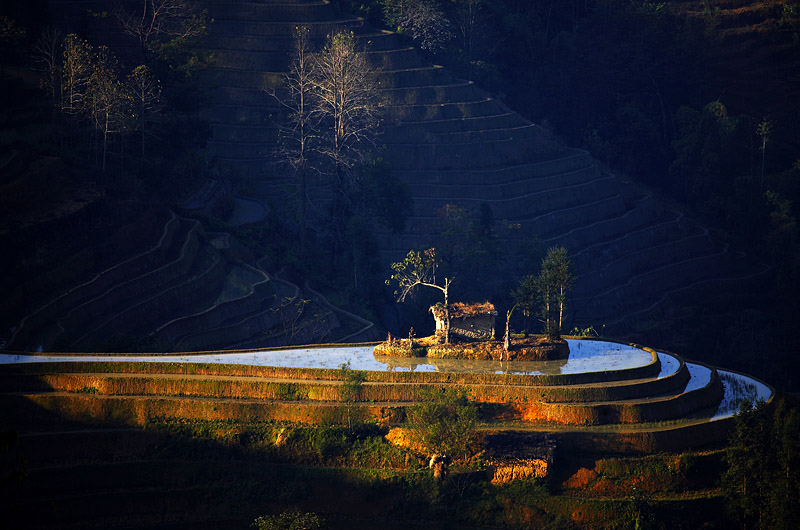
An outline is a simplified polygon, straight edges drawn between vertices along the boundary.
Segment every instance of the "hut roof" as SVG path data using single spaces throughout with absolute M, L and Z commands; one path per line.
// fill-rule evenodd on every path
M 496 316 L 497 312 L 494 305 L 488 301 L 481 303 L 473 303 L 469 304 L 463 303 L 454 303 L 450 305 L 450 318 L 459 318 L 486 315 L 491 315 Z M 444 306 L 436 305 L 429 308 L 436 318 L 444 318 L 445 314 Z

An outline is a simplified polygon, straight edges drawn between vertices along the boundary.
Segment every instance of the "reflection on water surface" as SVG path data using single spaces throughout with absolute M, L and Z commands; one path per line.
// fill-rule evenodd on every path
M 626 345 L 602 341 L 567 339 L 570 347 L 570 355 L 567 360 L 530 362 L 522 361 L 506 362 L 416 358 L 405 358 L 373 356 L 373 346 L 308 348 L 242 353 L 216 353 L 212 354 L 141 356 L 134 355 L 114 356 L 24 355 L 0 354 L 0 363 L 63 362 L 87 361 L 124 362 L 163 362 L 241 364 L 263 366 L 334 369 L 349 361 L 351 369 L 372 371 L 405 370 L 425 372 L 515 373 L 522 374 L 564 374 L 626 369 L 644 366 L 652 361 L 651 354 L 643 350 Z
M 715 415 L 711 419 L 712 421 L 732 416 L 737 413 L 743 401 L 749 401 L 754 404 L 759 400 L 768 401 L 772 396 L 772 390 L 766 385 L 748 376 L 723 370 L 717 370 L 724 387 L 724 396 Z

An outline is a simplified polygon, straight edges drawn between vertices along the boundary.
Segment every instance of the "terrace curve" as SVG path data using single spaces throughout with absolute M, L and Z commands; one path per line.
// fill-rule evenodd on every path
M 214 347 L 246 347 L 252 344 L 272 346 L 330 340 L 373 340 L 378 333 L 360 318 L 347 312 L 333 310 L 322 295 L 273 277 L 257 266 L 240 262 L 227 234 L 206 234 L 197 220 L 182 217 L 171 211 L 161 210 L 124 226 L 106 240 L 64 262 L 68 272 L 50 271 L 55 276 L 80 273 L 66 289 L 62 284 L 53 286 L 49 300 L 30 311 L 21 318 L 5 348 L 20 351 L 97 351 L 109 348 L 132 337 L 159 343 L 164 350 L 187 350 Z M 83 255 L 102 254 L 104 248 L 122 249 L 128 239 L 141 241 L 141 246 L 109 254 L 111 258 L 94 269 L 82 262 Z M 78 261 L 85 271 L 74 266 Z
M 380 422 L 398 423 L 424 387 L 464 387 L 480 407 L 483 429 L 491 433 L 513 431 L 522 435 L 551 431 L 566 447 L 588 450 L 635 452 L 672 451 L 725 441 L 737 399 L 772 399 L 773 389 L 751 378 L 685 360 L 673 354 L 612 342 L 569 339 L 575 358 L 560 365 L 538 363 L 477 361 L 463 362 L 435 360 L 436 366 L 391 366 L 373 354 L 371 345 L 306 347 L 290 350 L 257 350 L 170 355 L 114 356 L 0 355 L 0 400 L 4 414 L 10 422 L 26 421 L 18 415 L 30 413 L 29 402 L 46 411 L 69 411 L 84 402 L 92 421 L 102 422 L 111 417 L 124 424 L 137 425 L 154 416 L 221 419 L 246 417 L 256 420 L 285 420 L 315 423 L 342 408 L 342 372 L 336 368 L 345 361 L 368 370 L 357 405 Z
M 401 259 L 409 249 L 429 244 L 436 229 L 436 209 L 452 202 L 473 210 L 487 204 L 497 219 L 506 219 L 520 228 L 512 231 L 496 226 L 495 235 L 504 251 L 513 256 L 534 235 L 549 245 L 564 245 L 574 256 L 578 277 L 574 292 L 576 299 L 574 321 L 577 325 L 617 324 L 623 333 L 630 322 L 658 306 L 670 295 L 720 282 L 741 282 L 758 276 L 748 259 L 727 249 L 692 220 L 666 207 L 659 199 L 600 167 L 588 152 L 561 145 L 548 131 L 522 117 L 470 81 L 454 78 L 445 69 L 428 63 L 410 44 L 394 33 L 371 28 L 360 18 L 337 12 L 329 1 L 287 0 L 252 2 L 211 0 L 197 3 L 208 9 L 213 20 L 206 46 L 219 60 L 204 76 L 213 101 L 202 113 L 213 129 L 208 151 L 217 161 L 253 178 L 265 201 L 280 202 L 285 183 L 280 176 L 264 176 L 273 156 L 273 145 L 282 116 L 280 105 L 262 89 L 265 85 L 276 87 L 288 66 L 294 28 L 299 25 L 308 26 L 313 43 L 320 47 L 329 32 L 340 29 L 351 30 L 373 64 L 382 69 L 379 75 L 384 116 L 383 157 L 399 178 L 408 184 L 416 207 L 402 234 L 379 233 L 383 264 Z M 49 1 L 52 18 L 67 29 L 79 23 L 76 13 L 92 7 L 97 12 L 108 11 L 112 0 Z M 123 51 L 135 45 L 120 38 L 109 21 L 90 21 L 89 33 Z

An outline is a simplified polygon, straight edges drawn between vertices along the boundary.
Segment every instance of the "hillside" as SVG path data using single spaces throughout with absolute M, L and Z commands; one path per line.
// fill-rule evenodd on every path
M 669 160 L 658 155 L 671 140 L 666 133 L 653 144 L 644 129 L 622 128 L 627 137 L 605 139 L 606 131 L 589 111 L 581 128 L 596 129 L 598 143 L 585 142 L 563 126 L 572 118 L 554 114 L 579 96 L 563 90 L 562 100 L 544 90 L 570 87 L 588 94 L 605 63 L 585 64 L 589 58 L 558 56 L 554 47 L 573 21 L 558 9 L 543 34 L 552 41 L 528 57 L 531 69 L 517 69 L 515 81 L 496 55 L 497 69 L 510 80 L 504 88 L 478 79 L 491 93 L 462 78 L 467 73 L 445 55 L 421 52 L 408 37 L 372 27 L 364 18 L 344 12 L 347 2 L 287 1 L 258 2 L 200 2 L 212 19 L 202 49 L 214 55 L 213 65 L 196 77 L 211 96 L 199 115 L 210 122 L 210 137 L 203 153 L 205 183 L 186 205 L 209 210 L 229 201 L 252 210 L 256 223 L 233 236 L 248 247 L 267 229 L 273 252 L 247 257 L 247 265 L 276 270 L 288 265 L 291 279 L 302 286 L 306 277 L 338 303 L 369 317 L 378 324 L 403 334 L 410 323 L 419 329 L 430 324 L 412 310 L 402 311 L 400 323 L 391 313 L 388 293 L 379 291 L 387 265 L 413 247 L 445 244 L 467 254 L 491 257 L 457 279 L 463 298 L 491 297 L 501 305 L 518 278 L 536 271 L 538 254 L 551 245 L 565 245 L 573 257 L 578 275 L 568 326 L 603 328 L 614 334 L 636 334 L 676 315 L 676 306 L 705 299 L 710 294 L 759 291 L 772 280 L 766 267 L 739 250 L 742 242 L 704 226 L 709 210 L 667 200 L 632 179 L 652 181 L 651 173 L 631 171 L 627 160 L 651 158 L 648 171 L 668 172 Z M 375 173 L 383 179 L 390 175 L 408 187 L 414 209 L 399 235 L 378 227 L 376 236 L 378 263 L 357 264 L 370 273 L 361 279 L 350 264 L 358 249 L 329 258 L 327 218 L 319 213 L 313 227 L 317 250 L 312 259 L 298 258 L 292 240 L 296 225 L 289 210 L 294 185 L 274 162 L 276 132 L 283 119 L 281 106 L 262 88 L 277 87 L 289 63 L 294 27 L 309 26 L 317 50 L 333 28 L 351 30 L 379 73 L 383 126 L 377 154 L 386 162 Z M 111 44 L 124 61 L 136 61 L 136 42 L 121 34 L 112 16 L 88 16 L 86 12 L 111 13 L 110 1 L 48 2 L 49 16 L 64 31 L 78 30 L 94 42 Z M 620 37 L 626 24 L 635 23 L 662 39 L 671 28 L 660 18 L 628 9 L 621 11 L 609 39 Z M 613 94 L 627 79 L 605 75 L 611 85 L 598 84 L 593 97 L 622 100 L 629 94 Z M 587 24 L 573 27 L 573 44 L 585 47 L 583 32 L 597 31 L 599 14 L 584 12 Z M 514 60 L 531 42 L 518 40 L 519 49 L 509 48 L 510 39 L 498 39 L 498 47 Z M 668 111 L 675 111 L 674 94 L 683 81 L 661 86 Z M 701 20 L 695 5 L 671 3 L 668 7 Z M 603 147 L 628 138 L 635 139 L 611 158 Z M 530 32 L 540 31 L 537 3 L 527 13 Z M 503 9 L 511 13 L 510 2 L 483 7 L 498 21 Z M 503 93 L 526 114 L 516 113 L 492 93 Z M 626 169 L 623 176 L 597 160 Z M 552 109 L 552 116 L 530 111 L 538 107 Z M 627 119 L 630 108 L 622 106 L 616 114 Z M 586 74 L 571 81 L 569 68 Z M 458 244 L 479 238 L 480 247 Z M 532 89 L 526 101 L 521 92 L 527 85 Z M 606 103 L 587 98 L 599 110 Z M 537 74 L 536 83 L 528 84 L 528 75 Z M 447 68 L 431 63 L 439 57 Z M 549 54 L 545 62 L 537 59 L 541 53 Z M 690 160 L 693 168 L 706 162 Z M 364 14 L 375 20 L 375 10 Z
M 187 203 L 183 209 L 160 200 L 142 201 L 134 191 L 124 189 L 129 177 L 117 175 L 112 183 L 73 157 L 39 155 L 28 143 L 19 142 L 16 149 L 5 150 L 0 172 L 0 204 L 4 213 L 0 220 L 0 244 L 4 250 L 0 287 L 5 301 L 0 308 L 0 344 L 7 349 L 22 351 L 100 351 L 193 350 L 236 346 L 305 343 L 357 338 L 361 340 L 378 338 L 373 324 L 333 306 L 310 286 L 299 286 L 268 272 L 236 236 L 242 233 L 233 212 L 230 224 L 218 222 L 214 231 L 205 229 L 199 218 L 209 215 Z M 31 87 L 13 78 L 5 86 L 13 95 L 12 113 L 37 104 Z M 29 126 L 43 126 L 34 119 Z
M 800 354 L 793 332 L 800 315 L 800 149 L 797 0 L 760 2 L 615 0 L 579 3 L 529 0 L 32 0 L 0 7 L 0 401 L 0 528 L 186 530 L 251 527 L 258 516 L 311 511 L 325 518 L 329 529 L 471 529 L 772 528 L 800 528 L 798 401 Z M 413 248 L 433 248 L 445 258 L 435 274 L 454 278 L 449 301 L 495 304 L 500 329 L 520 278 L 537 272 L 547 247 L 566 246 L 578 277 L 566 311 L 571 358 L 535 363 L 413 357 L 432 324 L 428 306 L 442 300 L 437 291 L 399 305 L 384 284 L 391 264 Z M 308 27 L 313 51 L 324 50 L 334 32 L 345 31 L 374 68 L 380 128 L 369 156 L 349 173 L 314 153 L 308 182 L 299 183 L 297 165 L 280 163 L 289 135 L 284 83 L 298 27 Z M 148 44 L 122 32 L 117 8 L 146 9 L 163 1 L 179 12 Z M 423 46 L 413 27 L 384 8 L 430 7 L 448 32 L 440 48 Z M 374 355 L 373 344 L 387 334 L 395 356 Z M 518 308 L 510 328 L 539 326 Z M 69 59 L 86 67 L 71 85 Z M 536 336 L 514 334 L 511 348 Z
M 412 47 L 392 33 L 373 29 L 360 18 L 336 12 L 328 2 L 295 1 L 254 3 L 234 2 L 204 3 L 214 20 L 206 46 L 218 59 L 207 79 L 214 92 L 213 105 L 205 111 L 213 130 L 208 146 L 219 162 L 235 168 L 259 182 L 261 196 L 279 203 L 282 180 L 268 173 L 275 128 L 272 118 L 281 108 L 261 89 L 263 82 L 273 83 L 287 67 L 293 27 L 308 24 L 319 45 L 327 33 L 337 27 L 354 31 L 373 63 L 383 68 L 379 74 L 384 111 L 383 157 L 396 175 L 409 186 L 415 209 L 402 234 L 385 234 L 379 237 L 383 265 L 404 255 L 409 248 L 432 243 L 437 229 L 437 210 L 448 204 L 456 204 L 475 216 L 483 207 L 495 221 L 492 230 L 505 258 L 499 269 L 514 276 L 531 272 L 514 268 L 515 257 L 524 253 L 534 236 L 545 246 L 564 245 L 571 251 L 580 277 L 575 289 L 575 325 L 629 323 L 636 315 L 654 308 L 670 293 L 753 276 L 763 269 L 750 266 L 725 244 L 710 236 L 706 230 L 649 194 L 625 184 L 620 178 L 599 166 L 589 153 L 562 145 L 543 128 L 521 117 L 471 82 L 454 78 L 444 69 L 428 63 Z
M 722 505 L 728 492 L 718 482 L 724 467 L 720 444 L 739 423 L 730 410 L 741 399 L 772 398 L 772 389 L 750 378 L 632 345 L 570 340 L 575 359 L 556 363 L 614 362 L 614 369 L 539 373 L 485 372 L 436 360 L 436 370 L 332 368 L 332 363 L 347 357 L 359 368 L 381 366 L 368 345 L 198 355 L 154 356 L 35 356 L 36 363 L 6 355 L 0 368 L 0 421 L 18 435 L 2 440 L 9 469 L 25 457 L 28 474 L 6 492 L 10 508 L 1 516 L 26 528 L 127 528 L 246 527 L 256 516 L 297 507 L 323 514 L 333 528 L 439 528 L 457 524 L 465 528 L 615 528 L 634 517 L 656 517 L 659 523 L 722 528 L 728 521 Z M 439 483 L 427 468 L 428 455 L 414 435 L 416 410 L 466 390 L 471 398 L 460 406 L 474 411 L 476 421 L 462 431 L 449 431 L 447 413 L 439 411 L 439 434 L 456 444 L 465 443 L 466 454 L 452 452 L 452 473 Z M 363 376 L 352 395 L 346 390 L 353 373 Z M 413 363 L 422 359 L 393 359 Z
M 717 89 L 731 108 L 756 117 L 769 117 L 780 120 L 789 119 L 797 109 L 800 90 L 797 35 L 800 30 L 800 9 L 795 2 L 771 1 L 745 3 L 721 0 L 706 4 L 689 1 L 670 2 L 669 9 L 683 16 L 704 21 L 715 34 L 716 44 L 709 50 Z

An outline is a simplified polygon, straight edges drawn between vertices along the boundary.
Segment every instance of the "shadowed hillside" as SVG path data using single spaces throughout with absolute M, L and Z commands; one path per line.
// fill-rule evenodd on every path
M 376 154 L 384 160 L 375 173 L 381 179 L 389 173 L 408 187 L 414 207 L 400 234 L 379 227 L 376 250 L 383 268 L 413 247 L 448 244 L 456 247 L 480 231 L 484 246 L 459 251 L 491 258 L 457 279 L 458 296 L 504 298 L 520 277 L 536 271 L 536 255 L 549 246 L 563 245 L 571 252 L 578 277 L 568 319 L 569 327 L 606 326 L 609 333 L 630 333 L 669 312 L 680 295 L 697 301 L 702 292 L 747 291 L 765 281 L 767 269 L 733 248 L 725 237 L 712 233 L 686 213 L 686 209 L 612 172 L 586 151 L 569 146 L 550 131 L 556 127 L 531 122 L 470 81 L 457 77 L 466 73 L 456 63 L 445 68 L 431 64 L 431 53 L 421 53 L 408 37 L 379 29 L 325 1 L 268 1 L 262 2 L 196 2 L 209 13 L 208 35 L 200 46 L 214 58 L 209 67 L 195 75 L 210 96 L 198 115 L 210 122 L 210 137 L 203 153 L 205 181 L 183 205 L 206 212 L 228 201 L 239 207 L 238 220 L 254 221 L 252 229 L 233 236 L 249 246 L 248 238 L 283 242 L 271 256 L 253 255 L 244 260 L 251 266 L 262 264 L 264 269 L 277 270 L 289 262 L 289 277 L 302 286 L 303 276 L 325 284 L 327 294 L 341 286 L 344 272 L 334 271 L 337 258 L 322 257 L 324 250 L 310 259 L 293 255 L 290 240 L 297 228 L 289 210 L 294 184 L 274 162 L 279 126 L 284 123 L 285 111 L 268 90 L 277 89 L 288 67 L 295 27 L 308 26 L 313 48 L 319 50 L 332 29 L 350 30 L 378 72 L 383 123 Z M 119 31 L 110 1 L 48 2 L 50 20 L 65 31 L 78 31 L 92 41 L 110 44 L 122 59 L 137 62 L 137 42 Z M 365 315 L 377 322 L 386 296 L 375 289 L 359 298 L 334 296 L 336 303 L 354 310 L 372 304 Z M 328 247 L 326 217 L 322 213 L 311 227 L 320 248 Z M 554 38 L 555 32 L 569 26 L 562 13 L 556 12 L 544 35 Z M 360 278 L 353 263 L 352 281 L 361 287 L 367 281 L 380 285 L 380 271 Z M 404 334 L 409 322 L 385 317 L 382 325 Z M 551 102 L 534 89 L 528 99 L 540 106 Z M 508 86 L 508 99 L 524 104 L 516 87 Z M 156 327 L 186 316 L 178 309 Z M 182 340 L 183 331 L 169 331 L 169 340 Z M 633 155 L 641 151 L 635 144 L 625 148 Z M 530 30 L 541 30 L 531 16 Z M 303 261 L 314 261 L 314 273 Z M 409 318 L 415 326 L 422 322 L 418 317 Z M 325 211 L 324 199 L 314 206 Z
M 612 173 L 599 167 L 588 153 L 561 145 L 548 131 L 523 118 L 470 82 L 455 78 L 442 68 L 430 64 L 395 34 L 370 28 L 362 19 L 337 12 L 326 2 L 212 2 L 205 4 L 214 20 L 207 43 L 217 60 L 207 78 L 214 95 L 213 105 L 204 111 L 213 126 L 208 148 L 217 160 L 257 180 L 264 195 L 279 200 L 282 180 L 270 167 L 280 106 L 260 88 L 265 84 L 274 86 L 287 67 L 294 27 L 308 25 L 318 47 L 333 28 L 352 30 L 374 64 L 382 68 L 378 74 L 385 119 L 381 154 L 391 171 L 409 186 L 415 207 L 403 233 L 380 236 L 382 263 L 401 258 L 409 248 L 434 243 L 438 210 L 449 203 L 461 206 L 472 216 L 483 210 L 496 222 L 490 227 L 505 260 L 498 269 L 512 276 L 528 273 L 515 267 L 513 256 L 524 253 L 535 236 L 546 246 L 565 245 L 574 256 L 578 275 L 573 308 L 576 324 L 620 324 L 659 305 L 666 295 L 702 286 L 735 284 L 736 279 L 751 277 L 764 269 L 749 266 L 742 257 L 678 211 L 673 210 L 647 192 L 626 184 Z
M 4 299 L 0 312 L 2 347 L 24 351 L 133 351 L 200 350 L 218 346 L 284 344 L 377 338 L 373 324 L 330 305 L 324 297 L 306 285 L 302 287 L 265 272 L 252 254 L 231 232 L 237 233 L 237 226 L 216 223 L 220 231 L 206 231 L 192 208 L 172 209 L 158 200 L 146 205 L 135 199 L 135 194 L 119 200 L 119 191 L 100 175 L 81 171 L 74 160 L 36 154 L 28 146 L 9 151 L 0 170 L 0 186 L 4 216 L 0 220 L 0 243 L 6 253 L 0 285 Z M 23 105 L 28 96 L 19 96 Z

